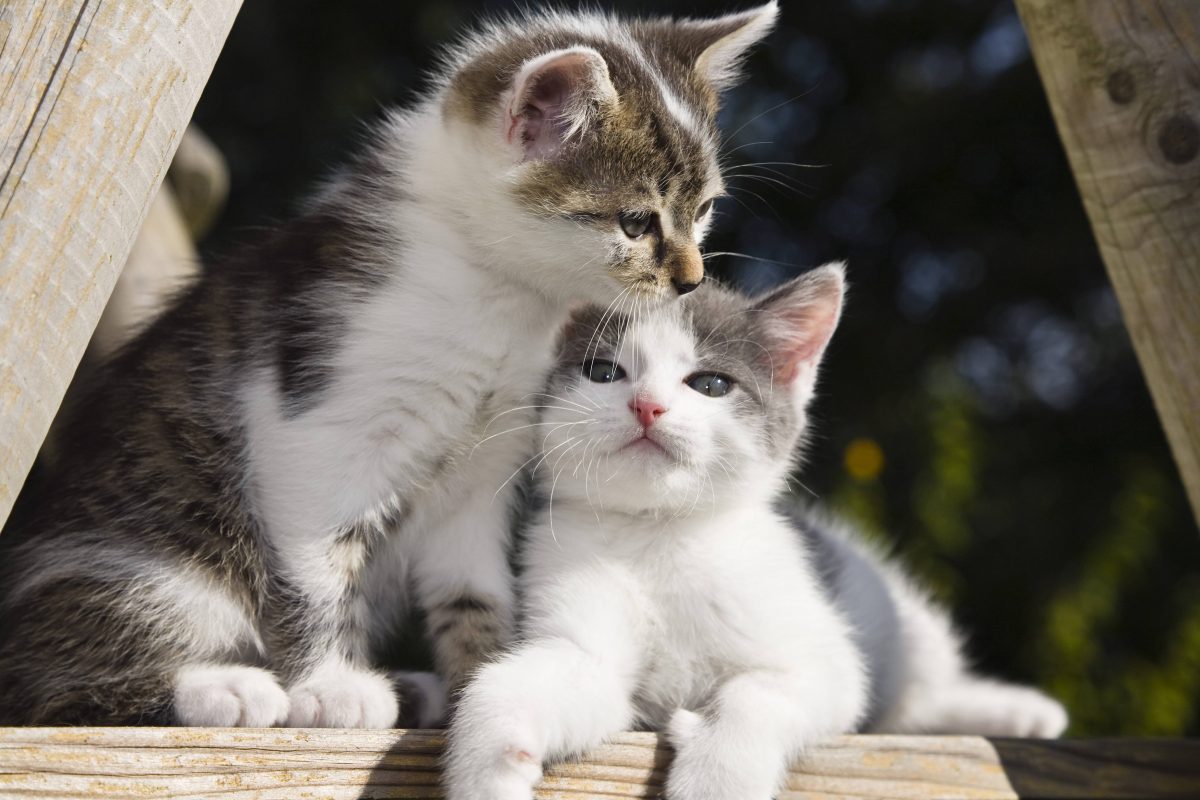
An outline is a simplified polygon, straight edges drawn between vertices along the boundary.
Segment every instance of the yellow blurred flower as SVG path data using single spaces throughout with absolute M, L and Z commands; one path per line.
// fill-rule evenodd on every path
M 879 444 L 871 438 L 859 437 L 851 441 L 846 448 L 844 454 L 844 465 L 846 470 L 855 480 L 862 481 L 876 480 L 884 468 L 884 454 Z

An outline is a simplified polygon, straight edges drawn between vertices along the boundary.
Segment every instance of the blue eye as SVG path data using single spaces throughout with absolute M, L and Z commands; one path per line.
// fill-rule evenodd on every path
M 686 384 L 695 391 L 710 397 L 721 397 L 727 394 L 732 389 L 734 382 L 731 378 L 715 373 L 699 373 L 687 379 Z
M 583 364 L 581 373 L 592 381 L 599 383 L 611 383 L 627 377 L 624 369 L 610 361 L 601 359 L 594 359 Z

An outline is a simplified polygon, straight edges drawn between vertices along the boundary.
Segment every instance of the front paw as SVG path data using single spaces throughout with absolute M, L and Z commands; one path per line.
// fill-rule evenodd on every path
M 173 699 L 176 723 L 185 726 L 246 727 L 269 727 L 282 724 L 289 711 L 289 699 L 272 673 L 255 667 L 240 665 L 193 665 L 180 669 L 176 676 Z
M 479 743 L 468 744 L 461 741 L 452 744 L 447 759 L 445 779 L 448 800 L 532 800 L 533 788 L 542 776 L 542 759 L 529 747 L 511 743 L 498 749 Z
M 774 793 L 775 776 L 764 775 L 762 767 L 751 758 L 738 757 L 738 742 L 722 742 L 702 716 L 686 709 L 679 709 L 672 715 L 666 730 L 668 738 L 675 751 L 675 757 L 669 769 L 665 794 L 666 800 L 771 800 Z
M 394 725 L 398 716 L 398 703 L 390 681 L 382 674 L 350 668 L 323 670 L 289 689 L 290 711 L 287 720 L 287 727 L 388 728 Z

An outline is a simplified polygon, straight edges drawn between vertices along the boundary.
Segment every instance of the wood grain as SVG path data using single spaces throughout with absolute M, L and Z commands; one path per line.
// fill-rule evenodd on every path
M 91 335 L 240 6 L 240 0 L 44 0 L 40 2 L 0 2 L 0 524 L 6 518 Z
M 438 767 L 444 736 L 438 731 L 265 730 L 153 728 L 0 728 L 0 796 L 7 798 L 46 797 L 67 798 L 220 797 L 236 800 L 287 798 L 439 798 Z M 1200 740 L 1104 740 L 988 740 L 978 737 L 846 736 L 816 747 L 796 766 L 778 800 L 993 800 L 1091 798 L 1102 800 L 1200 797 Z M 552 766 L 535 794 L 539 800 L 659 797 L 671 751 L 655 733 L 625 733 L 578 761 Z
M 203 797 L 219 795 L 226 798 L 439 798 L 437 765 L 443 741 L 439 732 L 385 731 L 157 729 L 0 729 L 0 797 Z M 969 737 L 844 737 L 813 750 L 779 797 L 783 800 L 846 798 L 1016 798 L 988 741 Z M 585 760 L 551 767 L 536 794 L 542 800 L 592 798 L 657 798 L 670 754 L 653 733 L 629 733 L 594 751 Z
M 1200 4 L 1194 0 L 1016 0 L 1060 134 L 1096 238 L 1157 409 L 1181 473 L 1198 522 L 1200 518 Z

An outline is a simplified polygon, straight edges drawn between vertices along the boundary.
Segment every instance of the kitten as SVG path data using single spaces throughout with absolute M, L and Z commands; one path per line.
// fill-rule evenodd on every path
M 193 725 L 389 726 L 397 720 L 396 690 L 376 662 L 407 612 L 409 587 L 428 624 L 438 671 L 452 688 L 511 636 L 513 591 L 506 561 L 512 474 L 534 445 L 531 437 L 511 436 L 473 446 L 490 419 L 525 421 L 553 357 L 553 341 L 571 303 L 592 302 L 616 309 L 665 301 L 695 288 L 704 275 L 699 248 L 721 189 L 715 122 L 719 92 L 731 85 L 747 49 L 767 33 L 776 17 L 775 4 L 714 20 L 624 20 L 593 14 L 541 14 L 486 26 L 449 52 L 434 88 L 414 109 L 392 113 L 375 129 L 372 144 L 311 199 L 302 214 L 261 244 L 210 270 L 109 365 L 66 424 L 67 453 L 23 497 L 23 508 L 0 539 L 0 723 L 179 723 Z
M 676 749 L 665 796 L 679 800 L 767 800 L 781 784 L 788 760 L 822 737 L 861 729 L 1055 735 L 1066 722 L 1060 705 L 1032 690 L 987 683 L 968 675 L 945 615 L 931 606 L 893 569 L 803 512 L 791 519 L 775 508 L 795 461 L 820 360 L 839 318 L 843 293 L 843 269 L 827 265 L 755 301 L 708 284 L 676 305 L 631 315 L 592 309 L 575 316 L 565 331 L 539 426 L 543 453 L 535 484 L 544 504 L 530 521 L 521 559 L 522 643 L 480 671 L 460 700 L 452 725 L 446 777 L 450 800 L 516 800 L 529 798 L 544 761 L 579 752 L 632 725 L 665 729 Z

